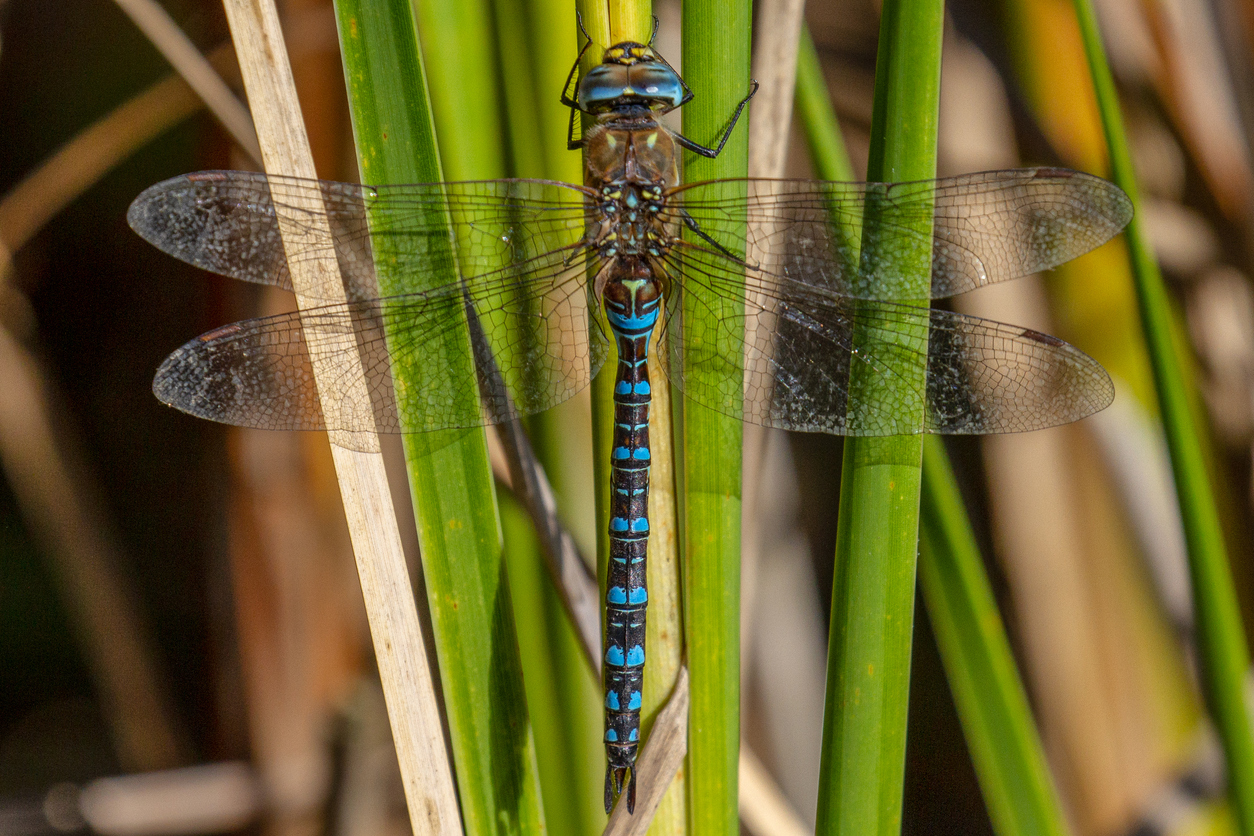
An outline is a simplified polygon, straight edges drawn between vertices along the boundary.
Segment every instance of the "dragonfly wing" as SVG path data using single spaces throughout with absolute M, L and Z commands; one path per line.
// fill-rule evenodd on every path
M 494 272 L 509 264 L 524 264 L 543 253 L 576 248 L 585 233 L 585 192 L 575 187 L 547 181 L 509 180 L 377 187 L 220 170 L 177 177 L 152 186 L 135 199 L 127 215 L 134 231 L 162 250 L 197 267 L 246 281 L 292 289 L 279 221 L 282 216 L 296 232 L 318 228 L 322 219 L 307 207 L 324 206 L 334 250 L 350 302 L 425 291 L 456 279 Z M 338 288 L 311 289 L 310 295 L 333 302 L 344 297 Z M 325 258 L 316 244 L 290 256 L 295 259 Z M 385 272 L 381 282 L 376 272 L 374 247 L 380 247 Z M 449 266 L 448 253 L 456 253 L 456 273 Z
M 331 431 L 333 442 L 352 449 L 372 449 L 374 431 L 392 433 L 480 426 L 548 409 L 585 387 L 605 360 L 608 344 L 596 310 L 588 308 L 583 258 L 540 281 L 532 277 L 528 283 L 484 282 L 445 286 L 426 293 L 351 302 L 237 323 L 203 335 L 179 348 L 160 366 L 153 387 L 159 400 L 196 416 L 234 425 L 270 429 Z M 314 377 L 315 366 L 323 370 L 321 398 Z
M 668 301 L 668 376 L 685 395 L 712 409 L 772 428 L 843 435 L 878 436 L 920 433 L 977 434 L 1027 431 L 1066 423 L 1099 411 L 1113 400 L 1113 386 L 1101 365 L 1069 344 L 1031 330 L 940 310 L 835 295 L 802 283 L 785 283 L 753 272 L 738 278 L 734 262 L 712 253 L 679 247 L 668 260 L 668 269 L 682 276 L 682 301 L 676 296 Z M 895 385 L 875 388 L 895 392 L 891 398 L 872 398 L 850 391 L 850 371 L 855 362 L 875 375 L 896 379 Z M 683 320 L 680 304 L 688 309 L 714 313 L 715 332 Z M 926 345 L 926 384 L 922 392 L 910 371 L 923 363 Z M 927 404 L 922 414 L 910 404 Z M 854 333 L 861 335 L 855 350 Z
M 1103 179 L 1065 169 L 1039 168 L 978 173 L 932 181 L 892 184 L 781 180 L 714 181 L 678 187 L 671 197 L 673 222 L 689 220 L 713 242 L 726 242 L 748 234 L 747 262 L 762 274 L 844 296 L 900 300 L 915 296 L 889 269 L 892 264 L 908 263 L 909 254 L 928 247 L 932 257 L 931 298 L 943 298 L 1059 265 L 1093 249 L 1116 235 L 1132 217 L 1131 202 L 1117 186 Z M 867 205 L 876 205 L 889 221 L 877 228 L 876 263 L 860 263 L 859 254 L 866 244 L 863 220 Z M 930 214 L 933 224 L 931 238 L 920 232 Z

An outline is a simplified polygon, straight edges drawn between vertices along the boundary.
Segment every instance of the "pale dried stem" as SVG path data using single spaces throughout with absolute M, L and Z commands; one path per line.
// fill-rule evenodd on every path
M 766 768 L 750 750 L 742 746 L 739 758 L 739 807 L 741 819 L 746 829 L 754 836 L 811 836 L 813 830 L 800 819 L 778 786 L 774 784 Z
M 804 0 L 763 0 L 759 4 L 753 74 L 761 86 L 750 105 L 748 175 L 757 178 L 778 178 L 784 175 L 792 113 L 798 46 L 804 11 Z M 756 425 L 746 424 L 743 438 L 742 589 L 751 593 L 757 552 L 758 478 L 761 470 L 765 431 Z M 764 254 L 753 247 L 753 241 L 768 240 L 774 229 L 762 223 L 750 227 L 746 257 L 749 263 L 760 263 Z M 746 345 L 756 344 L 755 333 L 772 327 L 766 317 L 746 316 Z M 744 364 L 746 383 L 755 375 L 761 378 L 764 358 L 755 361 L 747 352 Z M 755 312 L 770 310 L 770 302 L 760 294 L 750 293 L 746 299 L 747 308 Z M 742 621 L 750 615 L 752 607 L 742 606 Z
M 418 834 L 461 834 L 461 822 L 430 669 L 381 453 L 350 451 L 333 444 L 332 450 L 353 545 L 414 832 Z M 315 171 L 273 0 L 226 0 L 225 5 L 267 169 L 271 173 L 313 178 Z M 299 305 L 305 307 L 307 293 L 326 301 L 329 289 L 342 288 L 334 255 L 312 259 L 311 252 L 333 253 L 329 224 L 321 206 L 298 206 L 297 211 L 315 213 L 300 223 L 279 214 L 280 231 L 289 254 L 302 253 L 302 258 L 288 260 Z M 316 381 L 344 371 L 314 366 Z M 307 340 L 327 347 L 329 336 L 307 331 Z M 370 404 L 363 372 L 359 402 Z M 358 356 L 350 337 L 346 356 Z

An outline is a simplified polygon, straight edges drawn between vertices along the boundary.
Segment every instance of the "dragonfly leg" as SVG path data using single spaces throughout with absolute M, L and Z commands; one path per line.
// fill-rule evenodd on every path
M 677 133 L 673 134 L 675 141 L 683 147 L 700 155 L 710 158 L 715 158 L 722 150 L 737 122 L 744 108 L 759 89 L 758 81 L 753 80 L 748 94 L 740 101 L 716 147 L 710 148 L 701 145 Z
M 722 254 L 737 263 L 744 264 L 744 261 L 726 248 L 703 230 L 695 219 L 685 210 L 681 209 L 681 213 L 684 224 L 697 235 L 719 251 Z

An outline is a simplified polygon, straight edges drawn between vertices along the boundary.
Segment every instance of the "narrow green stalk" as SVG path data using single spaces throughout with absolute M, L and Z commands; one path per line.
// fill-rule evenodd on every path
M 601 742 L 602 704 L 599 684 L 589 667 L 576 633 L 547 572 L 534 533 L 516 519 L 506 541 L 511 591 L 515 605 L 530 717 L 533 722 L 547 828 L 553 836 L 577 836 L 602 830 L 605 820 L 602 803 L 603 746 Z M 574 17 L 568 0 L 493 0 L 499 73 L 504 99 L 510 176 L 580 182 L 579 153 L 566 150 L 567 111 L 560 103 L 561 89 L 577 51 Z M 574 455 L 571 439 L 580 435 L 576 423 L 587 419 L 571 404 L 529 418 L 527 425 L 535 451 L 564 510 L 572 508 L 583 485 L 570 478 Z
M 996 604 L 943 444 L 935 437 L 924 438 L 921 512 L 919 581 L 994 829 L 1001 835 L 1065 836 L 1068 829 Z M 809 32 L 802 29 L 797 78 L 797 108 L 818 178 L 838 181 L 851 179 L 852 171 Z
M 805 134 L 817 179 L 839 182 L 851 182 L 858 179 L 848 156 L 812 36 L 807 26 L 803 24 L 799 38 L 795 98 L 796 110 L 801 127 Z
M 1065 836 L 1069 831 L 1049 769 L 987 575 L 941 439 L 931 436 L 925 439 L 921 520 L 920 583 L 955 702 L 994 830 L 1004 836 Z
M 601 703 L 598 684 L 592 675 L 575 632 L 545 569 L 541 547 L 528 517 L 509 494 L 502 494 L 500 504 L 511 595 L 514 601 L 528 706 L 534 729 L 547 832 L 553 836 L 582 836 L 604 828 L 605 814 L 601 808 L 602 750 L 600 745 Z
M 1191 397 L 1183 374 L 1182 350 L 1173 339 L 1172 315 L 1167 291 L 1142 227 L 1137 183 L 1119 108 L 1118 98 L 1090 1 L 1074 0 L 1098 102 L 1111 163 L 1112 179 L 1129 195 L 1138 211 L 1126 230 L 1138 306 L 1149 351 L 1159 405 L 1171 457 L 1188 552 L 1202 676 L 1206 699 L 1221 739 L 1227 760 L 1229 793 L 1240 830 L 1246 836 L 1254 836 L 1254 740 L 1243 691 L 1250 660 L 1204 453 L 1189 402 Z
M 425 576 L 466 831 L 471 834 L 538 833 L 543 828 L 532 745 L 508 588 L 505 583 L 495 499 L 482 430 L 406 434 L 406 462 L 417 513 Z M 403 0 L 337 0 L 336 7 L 359 162 L 363 178 L 370 183 L 436 182 L 443 178 L 413 9 Z M 449 120 L 439 127 L 443 147 L 457 151 L 442 160 L 454 176 L 491 169 L 491 147 L 481 136 L 462 136 L 478 130 L 470 114 L 448 112 L 450 73 L 461 71 L 444 62 L 472 59 L 453 50 L 437 57 L 438 72 L 431 90 L 436 112 Z M 434 358 L 443 368 L 396 364 L 392 370 L 398 390 L 427 387 L 433 374 L 475 375 L 466 329 L 451 329 L 446 342 Z M 377 217 L 371 220 L 382 294 L 415 290 L 412 277 L 391 275 L 386 265 L 395 240 Z M 485 94 L 489 110 L 496 99 L 491 87 L 477 84 L 473 70 L 452 76 L 461 91 Z M 426 31 L 429 43 L 474 42 L 466 31 L 442 32 L 443 41 Z M 454 280 L 456 252 L 450 249 L 431 258 L 447 263 L 447 280 Z M 402 421 L 412 426 L 421 416 L 402 414 Z
M 816 834 L 896 834 L 900 831 L 914 599 L 922 440 L 917 437 L 848 438 L 845 443 L 829 648 L 828 678 Z M 890 0 L 884 4 L 877 64 L 868 180 L 888 183 L 934 177 L 943 13 L 941 0 Z M 854 364 L 850 382 L 850 398 L 881 399 L 915 413 L 923 425 L 928 321 L 921 315 L 917 334 L 910 336 L 917 360 L 891 362 L 893 374 L 884 374 L 881 365 Z M 918 304 L 928 305 L 931 253 L 919 251 L 893 268 L 916 283 Z M 885 222 L 919 222 L 885 217 L 872 198 L 868 200 L 863 239 L 864 263 L 879 261 L 868 257 Z M 855 331 L 854 343 L 874 350 L 866 335 Z M 930 218 L 918 231 L 930 231 Z
M 682 489 L 681 541 L 683 545 L 685 631 L 691 686 L 688 765 L 689 831 L 706 836 L 728 836 L 739 832 L 737 812 L 740 695 L 739 636 L 742 428 L 739 399 L 732 396 L 719 412 L 689 400 L 675 398 L 681 464 L 679 481 Z M 738 104 L 749 90 L 752 7 L 750 0 L 688 0 L 683 5 L 683 74 L 695 97 L 683 109 L 683 133 L 694 141 L 706 145 L 716 143 Z M 744 307 L 730 300 L 707 307 L 685 299 L 682 312 L 685 341 L 684 377 L 692 387 L 738 394 L 743 373 L 742 340 L 729 334 L 722 321 L 740 321 Z M 747 124 L 741 122 L 716 160 L 685 152 L 682 171 L 685 183 L 747 175 Z M 719 243 L 737 253 L 744 253 L 743 230 L 739 240 L 723 239 Z M 719 197 L 744 197 L 743 184 L 730 185 Z M 693 356 L 720 360 L 693 364 Z

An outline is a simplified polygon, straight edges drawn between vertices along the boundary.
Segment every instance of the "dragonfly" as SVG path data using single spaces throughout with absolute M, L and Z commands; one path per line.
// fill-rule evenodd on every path
M 1057 168 L 1010 170 L 899 184 L 747 179 L 681 183 L 679 148 L 712 158 L 721 151 L 756 86 L 740 102 L 717 141 L 705 147 L 658 121 L 694 97 L 680 75 L 649 43 L 621 42 L 606 49 L 600 63 L 577 79 L 578 60 L 561 96 L 573 115 L 568 145 L 585 150 L 585 184 L 526 179 L 374 186 L 225 171 L 178 176 L 143 191 L 127 213 L 132 229 L 162 250 L 197 267 L 250 282 L 291 289 L 290 262 L 334 256 L 344 284 L 304 311 L 233 323 L 189 341 L 163 361 L 152 385 L 159 400 L 195 416 L 240 426 L 280 430 L 324 430 L 339 446 L 372 450 L 376 432 L 419 433 L 504 422 L 552 408 L 586 387 L 611 356 L 616 357 L 609 535 L 603 650 L 607 812 L 621 793 L 634 811 L 643 683 L 648 539 L 650 364 L 660 366 L 675 389 L 706 408 L 772 428 L 853 436 L 1021 432 L 1064 424 L 1101 410 L 1114 399 L 1112 381 L 1097 362 L 1064 341 L 1033 330 L 920 305 L 898 266 L 913 255 L 930 256 L 930 285 L 922 295 L 938 299 L 1056 266 L 1112 239 L 1131 218 L 1131 202 L 1118 187 L 1097 177 Z M 854 372 L 921 389 L 915 411 L 849 385 Z M 302 227 L 329 222 L 330 236 L 286 252 L 279 220 Z M 916 385 L 900 370 L 927 369 Z M 314 366 L 335 371 L 314 385 Z M 575 115 L 591 127 L 576 137 Z

